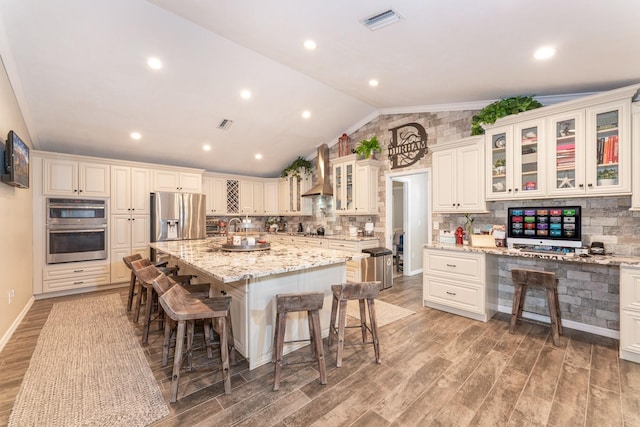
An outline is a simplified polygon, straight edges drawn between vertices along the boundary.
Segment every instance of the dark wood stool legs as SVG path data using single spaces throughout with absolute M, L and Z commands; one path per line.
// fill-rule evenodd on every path
M 547 298 L 553 344 L 556 346 L 560 345 L 559 335 L 563 334 L 557 288 L 558 281 L 555 274 L 556 273 L 531 270 L 513 269 L 512 274 L 513 283 L 515 288 L 514 291 L 512 311 L 509 328 L 509 332 L 513 334 L 517 323 L 522 318 L 522 314 L 527 287 L 532 286 L 544 288 L 547 296 Z
M 276 320 L 273 344 L 272 360 L 274 363 L 274 380 L 273 391 L 279 390 L 282 366 L 286 365 L 283 360 L 284 343 L 310 341 L 311 347 L 311 353 L 315 360 L 306 361 L 297 363 L 313 362 L 317 360 L 318 369 L 320 373 L 320 384 L 327 384 L 326 370 L 322 342 L 322 332 L 320 322 L 319 312 L 322 308 L 324 300 L 324 294 L 320 292 L 318 293 L 282 294 L 276 295 Z M 310 340 L 285 341 L 287 315 L 291 312 L 303 312 L 306 311 L 308 319 Z
M 344 337 L 346 325 L 347 307 L 348 300 L 358 300 L 360 313 L 360 327 L 362 335 L 362 340 L 363 344 L 373 344 L 376 363 L 381 363 L 375 306 L 375 298 L 379 294 L 380 282 L 365 282 L 363 283 L 354 283 L 331 286 L 333 295 L 330 324 L 328 344 L 331 348 L 333 344 L 334 334 L 337 338 L 336 366 L 341 368 L 342 364 L 344 341 Z M 371 332 L 372 338 L 372 342 L 367 342 L 367 331 Z M 365 304 L 368 308 L 369 314 L 369 325 L 367 325 L 367 320 Z M 336 326 L 336 316 L 338 321 Z

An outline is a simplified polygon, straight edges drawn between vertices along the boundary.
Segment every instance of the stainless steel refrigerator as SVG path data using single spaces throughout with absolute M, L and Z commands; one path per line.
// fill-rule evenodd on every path
M 186 193 L 156 192 L 150 194 L 151 206 L 151 228 L 150 241 L 153 242 L 173 240 L 179 240 L 202 239 L 206 237 L 206 206 L 204 194 Z

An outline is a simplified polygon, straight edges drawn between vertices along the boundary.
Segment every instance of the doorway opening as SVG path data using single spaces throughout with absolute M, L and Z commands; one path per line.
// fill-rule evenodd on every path
M 430 185 L 431 173 L 430 169 L 418 169 L 406 171 L 385 173 L 386 197 L 386 246 L 392 249 L 394 257 L 394 276 L 399 275 L 410 276 L 421 273 L 423 268 L 422 251 L 424 245 L 432 241 L 430 197 Z

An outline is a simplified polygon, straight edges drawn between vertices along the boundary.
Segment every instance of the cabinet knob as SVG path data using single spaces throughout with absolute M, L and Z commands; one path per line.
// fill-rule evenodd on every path
M 225 290 L 221 290 L 220 293 L 223 295 L 227 295 L 227 292 Z
M 73 191 L 75 192 L 79 191 L 75 189 Z
M 446 292 L 448 295 L 452 295 L 454 296 L 457 294 L 453 292 L 446 291 Z
M 510 187 L 507 191 L 510 193 L 511 191 L 512 193 L 512 189 Z
M 447 267 L 451 267 L 454 268 L 457 266 L 454 264 L 446 264 Z
M 80 189 L 79 192 L 80 193 L 84 190 Z
M 520 189 L 516 188 L 515 187 L 514 192 L 518 192 L 519 190 Z
M 458 208 L 460 205 L 460 203 L 457 203 Z
M 579 184 L 579 187 L 582 188 L 584 187 L 584 184 Z
M 453 202 L 452 207 L 455 207 L 457 205 L 454 203 Z
M 135 221 L 135 218 L 130 219 L 133 221 Z
M 592 188 L 590 187 L 593 187 L 593 185 L 594 184 L 590 183 L 589 182 L 588 187 Z

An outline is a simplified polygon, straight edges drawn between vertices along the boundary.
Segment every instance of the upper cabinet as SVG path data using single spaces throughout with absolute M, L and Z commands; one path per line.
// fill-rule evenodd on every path
M 486 149 L 488 153 L 486 167 L 491 176 L 486 191 L 488 200 L 539 197 L 545 195 L 545 167 L 544 144 L 540 143 L 544 138 L 544 120 L 536 120 L 503 127 L 490 129 L 486 133 Z
M 486 129 L 485 142 L 487 150 L 486 174 L 488 178 L 486 200 L 548 198 L 631 194 L 631 100 L 640 85 L 635 85 L 537 109 L 500 119 Z
M 446 213 L 451 212 L 460 212 L 469 213 L 486 212 L 484 193 L 484 142 L 484 137 L 471 137 L 454 142 L 436 145 L 432 148 L 433 192 L 433 211 Z
M 153 171 L 153 191 L 167 191 L 174 192 L 197 193 L 202 193 L 202 175 L 199 173 L 195 173 L 172 170 L 157 169 Z
M 334 209 L 337 214 L 377 214 L 377 197 L 378 181 L 380 166 L 380 162 L 372 159 L 362 160 L 356 160 L 356 156 L 352 155 L 334 159 L 332 162 L 332 166 Z
M 632 187 L 633 189 L 631 210 L 640 210 L 640 171 L 640 146 L 640 102 L 635 102 L 632 107 L 632 118 L 633 122 L 632 126 L 633 130 L 632 135 L 633 141 L 631 146 L 635 147 L 632 154 L 632 170 L 637 171 L 633 175 L 633 180 Z
M 226 179 L 221 177 L 203 177 L 202 190 L 206 197 L 206 214 L 214 216 L 217 215 L 226 215 Z
M 110 166 L 106 164 L 69 160 L 70 159 L 43 158 L 43 194 L 54 196 L 76 196 L 99 197 L 109 197 L 110 189 Z
M 312 210 L 312 199 L 300 197 L 302 194 L 311 188 L 312 180 L 311 174 L 306 174 L 302 173 L 300 177 L 292 176 L 281 178 L 278 184 L 279 208 L 280 215 L 310 215 Z
M 150 172 L 148 169 L 123 166 L 111 166 L 111 214 L 150 214 Z
M 278 185 L 278 179 L 273 179 L 264 183 L 264 215 L 277 215 L 278 213 L 279 202 Z

